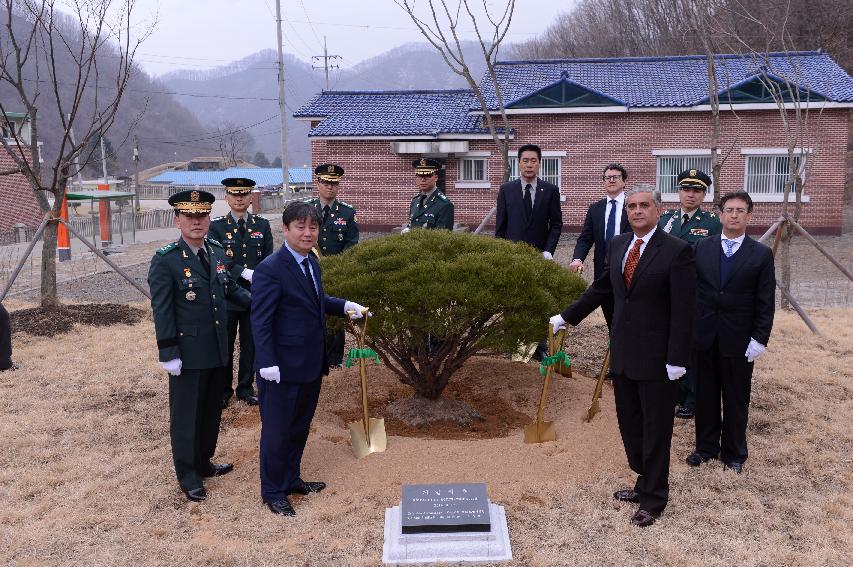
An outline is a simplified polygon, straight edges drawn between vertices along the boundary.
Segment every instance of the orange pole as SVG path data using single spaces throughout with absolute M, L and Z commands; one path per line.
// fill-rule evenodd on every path
M 59 262 L 60 261 L 66 261 L 71 259 L 70 238 L 69 232 L 65 225 L 59 222 L 58 225 L 57 248 Z M 63 200 L 61 205 L 60 216 L 63 220 L 67 221 L 69 218 L 68 211 L 67 198 L 63 195 Z
M 99 221 L 102 247 L 110 245 L 112 242 L 111 227 L 111 217 L 110 202 L 107 200 L 103 200 L 99 202 Z M 109 184 L 98 184 L 98 191 L 108 191 L 110 188 Z

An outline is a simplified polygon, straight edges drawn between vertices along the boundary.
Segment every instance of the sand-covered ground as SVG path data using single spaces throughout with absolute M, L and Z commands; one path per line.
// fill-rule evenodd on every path
M 497 358 L 475 358 L 461 371 L 450 393 L 502 413 L 491 417 L 499 438 L 483 438 L 482 431 L 459 431 L 449 439 L 397 435 L 391 422 L 387 452 L 355 460 L 344 423 L 356 409 L 357 370 L 336 370 L 326 380 L 303 464 L 303 477 L 329 483 L 325 492 L 295 501 L 297 518 L 274 517 L 260 502 L 258 474 L 258 421 L 256 409 L 234 404 L 224 414 L 217 461 L 235 463 L 235 473 L 209 481 L 209 501 L 189 504 L 178 490 L 171 464 L 168 436 L 166 376 L 158 366 L 150 316 L 137 324 L 106 327 L 77 326 L 69 333 L 50 338 L 16 333 L 14 357 L 21 369 L 0 374 L 0 563 L 7 565 L 207 565 L 369 566 L 381 564 L 384 509 L 399 502 L 401 484 L 449 481 L 487 482 L 490 499 L 506 507 L 515 566 L 583 565 L 850 565 L 853 545 L 853 310 L 840 308 L 811 312 L 824 337 L 813 336 L 795 315 L 780 312 L 767 354 L 756 366 L 749 436 L 750 454 L 743 476 L 725 472 L 717 462 L 694 470 L 682 461 L 692 448 L 693 424 L 679 420 L 674 436 L 670 505 L 657 524 L 645 530 L 628 525 L 634 506 L 613 501 L 611 492 L 632 482 L 616 427 L 612 390 L 605 389 L 601 412 L 591 424 L 582 423 L 594 385 L 592 379 L 557 379 L 546 416 L 556 422 L 558 441 L 525 446 L 518 425 L 497 427 L 518 421 L 518 414 L 533 415 L 541 382 L 536 367 Z M 386 368 L 370 368 L 377 416 L 384 402 L 406 393 Z

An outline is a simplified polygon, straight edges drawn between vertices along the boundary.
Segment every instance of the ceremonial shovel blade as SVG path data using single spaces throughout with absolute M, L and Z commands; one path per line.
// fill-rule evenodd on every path
M 546 374 L 544 379 L 536 420 L 535 422 L 524 427 L 524 442 L 528 444 L 539 443 L 556 440 L 557 437 L 553 422 L 543 420 L 544 414 L 552 372 L 553 365 L 549 365 L 546 370 Z M 553 356 L 557 351 L 561 350 L 563 341 L 565 336 L 565 330 L 558 331 L 556 338 L 553 333 L 553 326 L 549 323 L 548 334 L 548 348 L 549 356 Z
M 353 450 L 356 457 L 360 459 L 374 452 L 385 452 L 387 445 L 387 438 L 384 423 L 384 418 L 368 418 L 368 411 L 366 359 L 361 356 L 358 360 L 359 365 L 362 413 L 362 420 L 355 421 L 348 424 Z M 363 326 L 359 330 L 355 325 L 351 325 L 357 341 L 358 349 L 362 351 L 365 347 L 366 328 L 368 319 L 368 310 L 366 307 L 363 312 Z M 350 310 L 349 314 L 354 312 Z
M 604 380 L 609 369 L 610 363 L 610 348 L 608 347 L 605 358 L 603 361 L 602 365 L 593 395 L 592 403 L 584 419 L 585 422 L 590 422 L 596 414 L 600 411 L 599 404 L 599 400 L 601 396 Z

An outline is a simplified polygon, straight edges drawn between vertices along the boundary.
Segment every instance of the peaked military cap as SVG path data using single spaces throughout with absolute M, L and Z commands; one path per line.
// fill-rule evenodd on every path
M 246 178 L 225 178 L 220 183 L 226 187 L 226 193 L 236 195 L 244 195 L 252 192 L 252 188 L 257 184 L 254 180 Z
M 187 190 L 175 194 L 168 199 L 168 203 L 177 211 L 186 214 L 204 215 L 211 212 L 212 204 L 215 200 L 214 195 L 208 192 L 199 190 Z
M 321 180 L 333 183 L 338 183 L 344 174 L 344 169 L 340 166 L 335 164 L 325 163 L 327 164 L 322 164 L 316 167 L 314 171 L 318 178 Z
M 679 187 L 700 189 L 706 192 L 712 183 L 712 179 L 707 174 L 700 170 L 694 169 L 682 171 L 678 176 L 677 181 Z
M 441 163 L 433 159 L 427 158 L 419 158 L 412 161 L 412 166 L 415 170 L 415 174 L 419 176 L 431 176 L 441 169 Z

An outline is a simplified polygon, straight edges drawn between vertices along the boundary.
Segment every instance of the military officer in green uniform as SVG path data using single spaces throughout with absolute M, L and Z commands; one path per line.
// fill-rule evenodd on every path
M 664 231 L 693 245 L 705 238 L 722 233 L 722 224 L 715 213 L 703 211 L 700 207 L 712 182 L 711 178 L 701 170 L 691 169 L 680 173 L 677 178 L 680 207 L 666 212 L 661 215 L 658 226 Z M 695 369 L 690 368 L 681 380 L 677 406 L 675 416 L 684 419 L 692 419 L 695 413 Z
M 431 229 L 444 229 L 453 230 L 454 224 L 454 208 L 452 202 L 436 186 L 438 179 L 438 172 L 441 168 L 441 164 L 435 160 L 427 158 L 418 158 L 411 163 L 415 171 L 416 183 L 419 193 L 411 200 L 409 220 L 402 232 L 405 233 L 416 227 Z
M 243 288 L 250 290 L 253 271 L 260 262 L 274 251 L 273 237 L 269 220 L 247 212 L 251 202 L 251 193 L 256 181 L 245 178 L 227 178 L 220 181 L 225 187 L 225 199 L 230 208 L 229 214 L 211 219 L 209 236 L 223 245 L 227 259 L 226 266 L 232 276 Z M 259 404 L 253 388 L 254 377 L 254 341 L 252 336 L 249 310 L 229 301 L 228 308 L 228 330 L 229 346 L 228 379 L 224 385 L 222 396 L 222 407 L 226 407 L 232 395 L 234 345 L 238 332 L 240 337 L 240 352 L 237 375 L 236 397 L 252 406 Z
M 182 191 L 168 199 L 175 212 L 175 223 L 181 235 L 178 240 L 159 249 L 151 261 L 148 277 L 160 365 L 169 373 L 170 436 L 174 466 L 181 489 L 190 501 L 203 501 L 208 497 L 203 482 L 204 478 L 223 475 L 233 470 L 233 464 L 213 464 L 212 459 L 217 443 L 221 413 L 221 394 L 227 370 L 227 300 L 247 307 L 252 299 L 250 293 L 238 285 L 226 267 L 227 259 L 222 244 L 206 237 L 210 223 L 209 213 L 215 197 L 207 191 Z
M 337 199 L 341 181 L 345 170 L 339 165 L 327 163 L 318 166 L 315 170 L 319 197 L 308 200 L 308 204 L 316 206 L 323 218 L 318 237 L 318 251 L 323 256 L 339 254 L 358 243 L 359 235 L 355 209 L 349 204 Z M 326 338 L 327 356 L 331 367 L 340 367 L 343 363 L 345 340 L 344 329 L 330 329 Z

